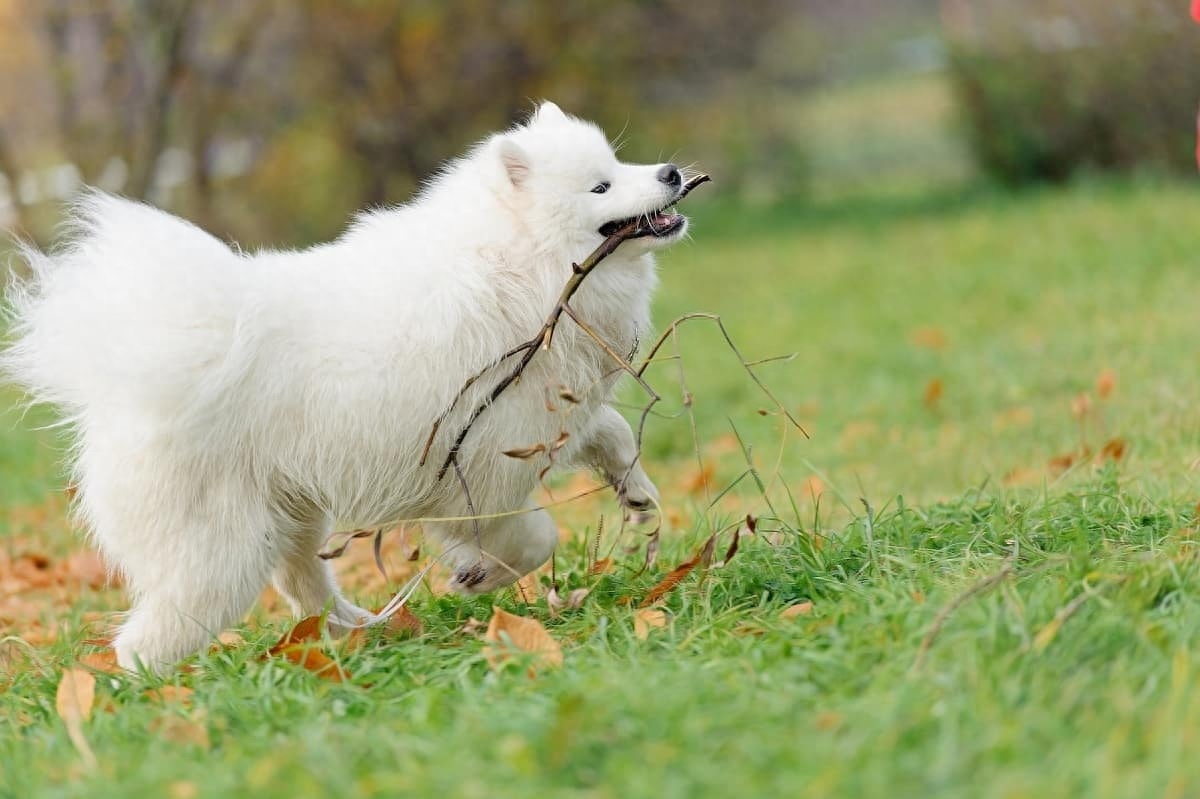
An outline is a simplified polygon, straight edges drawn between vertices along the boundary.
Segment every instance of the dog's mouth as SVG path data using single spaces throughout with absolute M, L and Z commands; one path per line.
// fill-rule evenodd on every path
M 667 238 L 680 231 L 686 225 L 686 217 L 672 210 L 693 188 L 711 179 L 706 175 L 698 175 L 685 183 L 672 200 L 658 210 L 608 222 L 598 229 L 598 233 L 606 238 L 618 234 L 624 239 L 629 239 L 646 237 Z

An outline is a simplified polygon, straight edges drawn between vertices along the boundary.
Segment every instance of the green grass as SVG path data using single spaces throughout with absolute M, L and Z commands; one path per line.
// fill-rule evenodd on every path
M 195 691 L 190 707 L 166 707 L 144 695 L 144 682 L 121 677 L 100 680 L 101 706 L 83 729 L 100 765 L 86 771 L 53 707 L 58 671 L 84 648 L 83 612 L 111 606 L 111 596 L 83 595 L 68 616 L 59 642 L 31 652 L 10 643 L 0 664 L 0 796 L 553 796 L 557 797 L 840 796 L 1196 796 L 1200 769 L 1192 752 L 1200 726 L 1200 661 L 1192 646 L 1200 629 L 1200 565 L 1195 552 L 1200 375 L 1195 305 L 1200 271 L 1200 194 L 1190 185 L 1100 181 L 1060 191 L 1011 195 L 975 191 L 754 211 L 696 202 L 695 241 L 663 258 L 659 322 L 693 309 L 719 311 L 748 359 L 795 351 L 795 360 L 758 369 L 812 436 L 790 435 L 780 456 L 781 424 L 721 342 L 701 325 L 679 336 L 699 441 L 723 488 L 745 471 L 745 455 L 713 446 L 735 425 L 768 487 L 765 496 L 745 478 L 711 511 L 681 484 L 696 469 L 688 417 L 652 419 L 647 440 L 648 466 L 681 519 L 667 534 L 657 574 L 636 574 L 637 555 L 620 555 L 621 568 L 600 578 L 585 576 L 585 531 L 610 504 L 562 513 L 581 533 L 557 555 L 560 577 L 593 590 L 582 609 L 551 620 L 543 603 L 525 608 L 511 592 L 478 601 L 418 594 L 413 604 L 427 631 L 412 641 L 379 640 L 344 659 L 354 682 L 336 686 L 262 655 L 288 622 L 257 613 L 242 647 L 200 658 L 197 670 L 168 678 Z M 62 550 L 74 540 L 60 519 L 33 530 L 15 512 L 57 491 L 53 440 L 11 413 L 0 430 L 8 541 L 33 539 Z M 625 597 L 638 597 L 718 527 L 748 508 L 760 516 L 760 531 L 725 568 L 690 577 L 667 601 L 670 624 L 638 641 Z M 565 667 L 529 679 L 520 665 L 493 673 L 476 638 L 457 632 L 469 617 L 488 618 L 491 603 L 541 619 L 565 648 Z M 1046 460 L 1081 446 L 1119 436 L 1130 444 L 1119 463 L 1047 472 Z M 1010 562 L 1013 575 L 947 616 L 919 671 L 912 668 L 938 612 Z M 190 719 L 207 730 L 209 746 L 173 742 L 157 731 L 169 716 Z M 679 409 L 674 362 L 653 371 L 668 412 Z M 1093 383 L 1105 367 L 1117 374 L 1117 390 L 1102 402 Z M 1069 405 L 1081 391 L 1094 396 L 1082 430 Z M 785 621 L 778 611 L 801 600 L 813 602 L 812 614 Z M 830 488 L 817 507 L 804 486 L 814 474 Z M 935 377 L 945 385 L 940 401 L 928 408 L 922 394 Z

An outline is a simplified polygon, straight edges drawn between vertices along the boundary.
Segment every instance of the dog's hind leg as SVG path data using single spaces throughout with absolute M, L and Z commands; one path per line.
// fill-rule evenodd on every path
M 297 618 L 319 614 L 328 609 L 327 625 L 332 635 L 340 636 L 356 626 L 373 622 L 376 618 L 374 614 L 353 604 L 344 598 L 338 588 L 331 563 L 318 557 L 318 552 L 332 531 L 332 522 L 324 512 L 314 507 L 290 510 L 288 521 L 283 524 L 282 556 L 272 578 L 273 585 L 289 604 Z

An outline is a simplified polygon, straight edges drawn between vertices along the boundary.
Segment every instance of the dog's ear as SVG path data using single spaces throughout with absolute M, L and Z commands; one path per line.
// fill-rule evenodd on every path
M 567 122 L 568 118 L 558 105 L 550 101 L 544 101 L 537 109 L 535 113 L 535 121 L 544 122 Z
M 519 187 L 527 180 L 531 171 L 531 163 L 527 152 L 509 137 L 500 138 L 498 145 L 499 156 L 511 183 L 515 186 Z

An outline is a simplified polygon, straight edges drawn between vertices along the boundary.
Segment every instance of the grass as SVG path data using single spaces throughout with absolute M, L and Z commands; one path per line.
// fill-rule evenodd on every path
M 618 569 L 598 577 L 586 574 L 586 550 L 598 516 L 617 519 L 610 500 L 563 507 L 558 517 L 575 533 L 556 557 L 560 579 L 592 590 L 582 608 L 552 620 L 543 600 L 527 606 L 514 591 L 475 601 L 420 592 L 412 603 L 426 631 L 409 642 L 380 637 L 342 659 L 353 681 L 336 685 L 262 654 L 290 623 L 282 614 L 259 611 L 240 630 L 247 644 L 198 657 L 195 670 L 165 680 L 195 690 L 186 705 L 153 699 L 138 678 L 102 677 L 98 708 L 83 730 L 100 764 L 87 771 L 54 710 L 58 672 L 88 648 L 89 612 L 121 607 L 117 592 L 83 592 L 46 616 L 62 633 L 45 645 L 0 644 L 0 797 L 409 796 L 697 797 L 702 796 L 1195 796 L 1200 789 L 1200 768 L 1192 755 L 1199 716 L 1200 561 L 1196 557 L 1200 374 L 1195 332 L 1200 194 L 1188 185 L 1141 181 L 1081 183 L 1069 189 L 1012 195 L 955 188 L 754 210 L 696 202 L 695 240 L 664 257 L 658 320 L 698 309 L 720 311 L 749 359 L 795 350 L 795 359 L 758 369 L 812 436 L 781 435 L 782 426 L 715 333 L 699 324 L 679 336 L 700 454 L 716 470 L 711 486 L 699 481 L 689 415 L 651 421 L 646 456 L 672 516 L 656 574 L 637 574 L 639 556 L 616 551 Z M 53 438 L 13 411 L 0 420 L 0 545 L 13 554 L 33 546 L 58 555 L 80 545 L 63 520 Z M 491 615 L 491 603 L 542 620 L 567 653 L 564 667 L 528 678 L 521 663 L 493 672 L 464 623 Z M 688 578 L 667 600 L 668 626 L 637 639 L 630 605 L 715 530 L 749 510 L 759 516 L 759 529 L 728 566 Z M 1129 452 L 1117 462 L 1083 458 L 1063 473 L 1047 461 L 1120 436 Z M 653 368 L 667 415 L 681 410 L 675 361 Z M 941 613 L 1010 564 L 1013 575 L 961 603 L 924 644 Z M 767 487 L 742 479 L 747 457 L 731 434 L 736 429 Z M 1095 382 L 1105 368 L 1117 377 L 1115 390 L 1102 400 Z M 811 613 L 783 619 L 781 609 L 811 601 Z M 363 601 L 384 600 L 383 586 L 357 588 Z M 1082 419 L 1071 410 L 1081 392 L 1092 400 Z

